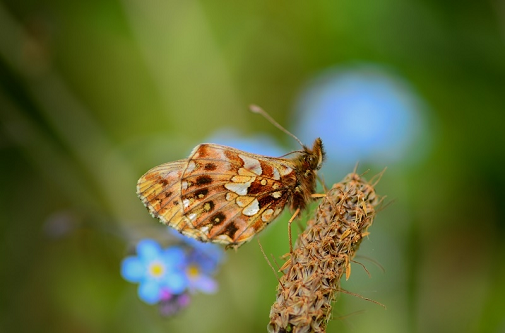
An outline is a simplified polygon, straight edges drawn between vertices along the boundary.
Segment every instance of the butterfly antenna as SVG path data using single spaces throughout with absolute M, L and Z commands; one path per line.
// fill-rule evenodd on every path
M 253 104 L 249 106 L 250 111 L 257 113 L 263 116 L 275 126 L 282 131 L 287 134 L 294 138 L 302 147 L 305 147 L 301 141 L 293 134 L 287 130 L 278 123 L 265 111 L 260 107 L 256 105 Z

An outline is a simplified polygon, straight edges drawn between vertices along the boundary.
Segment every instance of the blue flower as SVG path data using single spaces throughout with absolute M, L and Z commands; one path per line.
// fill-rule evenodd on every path
M 407 83 L 378 66 L 370 65 L 363 65 L 339 70 L 329 69 L 310 83 L 305 91 L 301 94 L 297 109 L 298 115 L 296 132 L 305 143 L 321 136 L 328 155 L 328 164 L 353 165 L 358 161 L 385 164 L 410 157 L 415 153 L 419 153 L 420 149 L 413 149 L 413 145 L 419 145 L 419 140 L 427 137 L 426 121 L 422 103 Z
M 224 251 L 220 246 L 210 243 L 204 243 L 182 235 L 169 227 L 169 232 L 186 243 L 189 247 L 189 249 L 186 260 L 187 264 L 186 273 L 188 280 L 188 287 L 191 292 L 200 291 L 207 293 L 214 293 L 217 289 L 217 284 L 212 277 L 215 273 L 220 264 L 224 259 Z
M 139 283 L 138 293 L 140 298 L 147 303 L 152 304 L 159 302 L 162 295 L 162 289 L 173 294 L 181 294 L 188 286 L 189 280 L 185 274 L 186 270 L 186 255 L 183 249 L 179 247 L 173 247 L 163 250 L 158 243 L 149 239 L 144 239 L 137 244 L 137 256 L 131 256 L 124 259 L 121 265 L 121 274 L 127 281 Z
M 200 254 L 194 255 L 199 251 L 194 251 L 193 255 L 191 255 L 189 260 L 186 272 L 188 280 L 188 287 L 190 292 L 200 291 L 206 293 L 213 293 L 217 291 L 217 282 L 212 278 L 211 274 L 213 274 L 217 266 L 214 261 L 210 261 L 208 257 Z
M 223 248 L 215 244 L 211 243 L 202 242 L 197 240 L 193 238 L 187 237 L 172 228 L 168 227 L 169 233 L 185 243 L 190 248 L 188 257 L 187 261 L 197 261 L 203 269 L 206 274 L 213 274 L 218 267 L 220 263 L 224 260 L 225 254 Z

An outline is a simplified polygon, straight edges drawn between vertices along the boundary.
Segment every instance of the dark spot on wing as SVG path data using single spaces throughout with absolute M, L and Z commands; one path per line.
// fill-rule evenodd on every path
M 204 167 L 204 169 L 208 171 L 212 171 L 216 169 L 218 167 L 213 163 L 206 163 Z
M 160 183 L 162 186 L 166 186 L 168 185 L 168 181 L 166 179 L 162 178 L 160 179 Z
M 169 198 L 167 197 L 171 196 L 172 192 L 165 192 L 165 198 Z
M 270 165 L 262 161 L 260 161 L 260 163 L 262 170 L 262 176 L 266 178 L 273 178 L 273 167 Z
M 266 195 L 258 199 L 259 205 L 260 209 L 261 209 L 269 205 L 273 202 L 278 200 L 282 198 L 283 197 L 281 197 L 277 199 L 270 195 Z
M 215 214 L 210 218 L 211 223 L 214 225 L 219 225 L 224 221 L 226 220 L 226 216 L 221 212 L 219 212 Z
M 235 234 L 236 233 L 238 229 L 235 224 L 236 223 L 232 223 L 228 224 L 221 234 L 225 234 L 229 236 L 229 237 L 233 239 Z
M 196 180 L 196 184 L 199 185 L 204 185 L 212 183 L 212 178 L 210 176 L 206 175 L 201 175 L 203 176 L 199 176 Z
M 261 185 L 261 183 L 259 179 L 256 179 L 249 187 L 248 191 L 247 192 L 248 195 L 256 195 L 262 192 L 265 192 L 265 186 L 263 185 Z
M 195 192 L 195 197 L 199 199 L 201 199 L 205 197 L 208 193 L 208 189 L 204 188 L 204 189 L 199 190 Z

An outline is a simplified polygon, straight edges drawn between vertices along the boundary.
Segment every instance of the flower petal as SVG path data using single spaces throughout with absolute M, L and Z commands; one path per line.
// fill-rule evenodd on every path
M 327 69 L 313 80 L 301 95 L 298 105 L 298 123 L 296 132 L 302 141 L 310 140 L 316 136 L 321 137 L 327 150 L 333 153 L 326 162 L 326 167 L 333 169 L 336 164 L 345 164 L 354 165 L 357 161 L 387 164 L 393 161 L 404 161 L 407 156 L 417 156 L 424 148 L 425 133 L 430 133 L 424 118 L 426 112 L 424 104 L 407 82 L 386 68 L 373 64 L 358 64 L 360 65 Z M 423 149 L 412 149 L 420 145 Z
M 225 254 L 223 248 L 215 244 L 208 243 L 204 243 L 191 238 L 185 236 L 174 230 L 171 228 L 170 233 L 179 239 L 183 241 L 192 248 L 189 255 L 186 256 L 185 260 L 189 263 L 196 262 L 200 267 L 201 265 L 203 271 L 208 274 L 212 274 L 217 267 L 219 263 L 223 261 Z
M 153 304 L 158 302 L 160 299 L 160 288 L 159 284 L 152 280 L 148 280 L 139 285 L 138 292 L 139 298 L 143 300 L 145 302 L 149 304 Z
M 144 277 L 146 273 L 146 268 L 142 261 L 137 257 L 130 256 L 124 259 L 121 264 L 121 274 L 125 280 L 132 282 L 140 282 Z
M 209 277 L 204 275 L 201 275 L 196 279 L 192 281 L 192 286 L 191 284 L 192 289 L 196 289 L 201 291 L 205 293 L 214 293 L 217 291 L 218 285 L 216 281 Z
M 137 248 L 137 253 L 139 258 L 144 261 L 151 261 L 159 258 L 162 252 L 162 250 L 159 244 L 155 241 L 151 239 L 142 239 L 137 245 L 136 250 Z
M 166 276 L 164 285 L 174 294 L 179 294 L 183 292 L 188 286 L 188 280 L 185 275 L 181 272 L 175 271 L 171 272 L 168 272 Z
M 186 254 L 184 250 L 180 247 L 176 246 L 173 246 L 168 248 L 163 252 L 163 256 L 164 260 L 168 267 L 171 267 L 181 269 L 186 265 Z

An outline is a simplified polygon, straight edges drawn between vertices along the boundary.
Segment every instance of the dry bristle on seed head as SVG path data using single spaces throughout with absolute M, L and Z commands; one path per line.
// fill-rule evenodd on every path
M 375 208 L 380 201 L 376 195 L 373 186 L 368 183 L 355 173 L 351 173 L 340 182 L 335 184 L 328 192 L 319 205 L 313 220 L 309 221 L 306 230 L 298 237 L 295 248 L 288 261 L 280 268 L 284 274 L 281 278 L 277 290 L 277 298 L 271 309 L 268 329 L 270 333 L 288 332 L 299 333 L 325 332 L 330 316 L 332 303 L 338 297 L 340 278 L 345 274 L 350 274 L 350 263 L 363 237 L 372 223 L 375 215 Z

